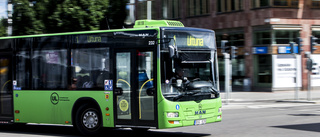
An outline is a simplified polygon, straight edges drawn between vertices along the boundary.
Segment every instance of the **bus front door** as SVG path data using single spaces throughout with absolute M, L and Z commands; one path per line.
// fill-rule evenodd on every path
M 12 82 L 13 84 L 12 77 L 12 54 L 10 53 L 6 53 L 0 52 L 0 96 L 0 122 L 5 123 L 10 123 L 13 118 L 13 108 L 12 104 L 13 94 L 13 89 Z
M 114 85 L 114 91 L 115 99 L 114 97 L 115 119 L 115 127 L 139 127 L 146 128 L 157 127 L 157 118 L 155 98 L 156 96 L 156 86 L 155 82 L 156 72 L 154 69 L 156 64 L 154 52 L 151 50 L 140 49 L 142 50 L 135 49 L 133 50 L 125 50 L 127 51 L 120 50 L 116 51 L 114 56 L 115 58 L 115 66 L 114 70 L 115 74 Z

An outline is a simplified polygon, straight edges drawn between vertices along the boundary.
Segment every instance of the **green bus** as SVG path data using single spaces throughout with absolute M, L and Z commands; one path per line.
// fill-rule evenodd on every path
M 137 20 L 134 27 L 130 29 L 104 30 L 23 36 L 0 37 L 0 124 L 28 123 L 73 125 L 80 132 L 87 135 L 94 134 L 104 127 L 117 128 L 129 128 L 142 130 L 153 129 L 161 129 L 197 125 L 221 121 L 222 117 L 218 75 L 217 50 L 214 31 L 205 29 L 191 28 L 185 27 L 180 21 L 160 20 Z

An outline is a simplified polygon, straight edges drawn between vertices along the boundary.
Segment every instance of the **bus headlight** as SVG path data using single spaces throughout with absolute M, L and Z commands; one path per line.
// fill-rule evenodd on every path
M 179 117 L 179 113 L 177 112 L 168 112 L 167 115 L 168 119 L 169 118 Z

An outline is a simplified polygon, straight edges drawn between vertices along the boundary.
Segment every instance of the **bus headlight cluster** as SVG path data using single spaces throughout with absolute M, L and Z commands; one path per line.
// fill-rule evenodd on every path
M 169 118 L 179 117 L 179 113 L 177 112 L 168 112 L 167 115 L 168 119 Z

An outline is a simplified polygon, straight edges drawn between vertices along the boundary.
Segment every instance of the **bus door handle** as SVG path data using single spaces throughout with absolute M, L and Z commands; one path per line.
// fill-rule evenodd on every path
M 118 87 L 116 89 L 115 87 L 114 94 L 117 95 L 122 95 L 123 93 L 123 89 Z

